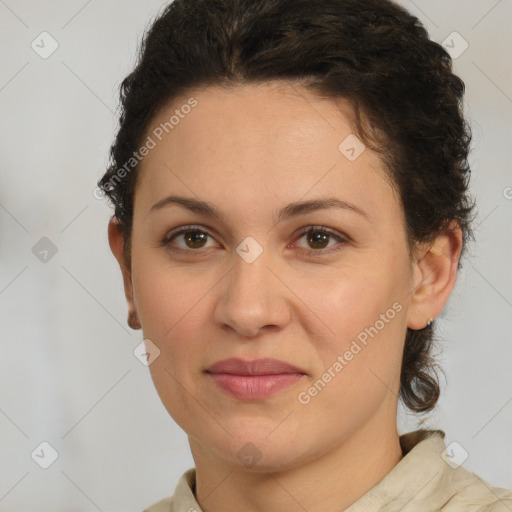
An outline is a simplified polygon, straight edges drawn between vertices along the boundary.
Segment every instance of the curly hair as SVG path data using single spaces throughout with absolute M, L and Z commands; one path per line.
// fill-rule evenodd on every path
M 154 116 L 174 98 L 196 87 L 218 86 L 226 87 L 277 80 L 297 80 L 313 93 L 346 100 L 353 107 L 355 132 L 366 146 L 379 153 L 392 183 L 398 192 L 403 206 L 409 250 L 418 243 L 430 243 L 455 220 L 463 233 L 463 253 L 469 238 L 473 238 L 471 224 L 474 205 L 468 190 L 470 173 L 468 158 L 471 130 L 463 115 L 464 82 L 452 72 L 452 59 L 441 45 L 429 39 L 428 32 L 417 18 L 391 0 L 212 0 L 173 0 L 145 32 L 136 66 L 120 85 L 121 109 L 119 130 L 110 151 L 110 166 L 98 184 L 113 205 L 124 236 L 126 260 L 130 269 L 131 235 L 137 162 L 132 156 L 140 146 Z M 421 330 L 407 329 L 401 371 L 400 398 L 409 409 L 420 413 L 433 409 L 440 393 L 435 361 L 430 354 L 434 332 L 434 323 Z M 126 164 L 133 161 L 131 173 L 126 171 Z

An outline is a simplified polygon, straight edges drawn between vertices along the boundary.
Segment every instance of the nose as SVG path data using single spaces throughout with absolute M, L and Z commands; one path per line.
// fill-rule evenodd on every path
M 290 318 L 289 304 L 286 296 L 287 290 L 280 279 L 276 277 L 277 271 L 276 264 L 272 265 L 271 259 L 264 251 L 256 260 L 249 263 L 237 254 L 234 255 L 233 267 L 224 280 L 220 298 L 217 303 L 214 314 L 214 321 L 225 329 L 230 328 L 242 336 L 250 338 L 257 336 L 263 328 L 267 329 L 279 329 L 284 327 Z

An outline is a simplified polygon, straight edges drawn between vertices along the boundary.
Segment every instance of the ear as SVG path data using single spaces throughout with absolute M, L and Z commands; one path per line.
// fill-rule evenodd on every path
M 124 253 L 124 236 L 118 220 L 114 215 L 110 220 L 108 226 L 108 239 L 111 250 L 120 266 L 123 278 L 125 295 L 128 306 L 128 318 L 127 323 L 131 328 L 136 330 L 141 328 L 141 325 L 133 298 L 133 288 L 131 272 L 126 263 Z
M 414 288 L 408 314 L 408 321 L 407 325 L 410 329 L 417 330 L 425 328 L 431 320 L 435 319 L 441 312 L 455 285 L 459 261 L 462 249 L 462 233 L 459 225 L 455 220 L 436 238 L 434 242 L 416 252 L 416 260 L 414 264 Z

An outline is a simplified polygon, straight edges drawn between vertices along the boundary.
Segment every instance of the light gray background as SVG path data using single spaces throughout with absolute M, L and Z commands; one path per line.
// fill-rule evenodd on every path
M 1 133 L 0 244 L 1 256 L 0 289 L 1 354 L 0 359 L 0 509 L 4 511 L 139 511 L 171 493 L 180 475 L 193 464 L 186 436 L 166 413 L 154 389 L 148 371 L 132 353 L 143 337 L 126 326 L 126 310 L 120 272 L 107 244 L 106 230 L 110 209 L 92 195 L 96 180 L 103 174 L 117 122 L 118 85 L 131 68 L 142 31 L 165 3 L 158 1 L 85 0 L 52 1 L 0 0 L 0 87 Z M 473 245 L 440 324 L 443 353 L 439 356 L 448 378 L 437 410 L 425 422 L 445 431 L 447 443 L 457 441 L 470 455 L 463 465 L 497 486 L 512 487 L 512 318 L 511 225 L 512 215 L 511 134 L 512 86 L 510 61 L 512 1 L 402 0 L 403 5 L 419 17 L 438 43 L 457 30 L 470 46 L 455 61 L 455 70 L 467 84 L 466 107 L 474 129 L 472 189 L 478 200 L 477 243 Z M 53 445 L 60 457 L 47 469 L 42 469 L 30 456 L 43 440 Z M 60 46 L 47 60 L 40 57 L 30 46 L 43 30 L 49 32 Z M 59 250 L 46 264 L 37 259 L 31 248 L 43 237 L 49 238 Z M 417 418 L 400 413 L 400 433 L 417 428 Z

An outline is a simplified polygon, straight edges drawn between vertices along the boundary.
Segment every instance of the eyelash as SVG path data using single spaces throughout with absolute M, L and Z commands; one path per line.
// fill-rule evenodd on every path
M 321 256 L 326 254 L 330 254 L 339 250 L 349 241 L 348 237 L 342 235 L 322 226 L 307 226 L 300 229 L 298 240 L 310 232 L 327 234 L 343 244 L 342 246 L 337 248 L 311 250 L 303 249 L 298 249 L 305 253 L 309 256 Z M 187 249 L 172 247 L 170 242 L 180 235 L 190 232 L 201 232 L 213 238 L 215 238 L 200 226 L 191 225 L 189 226 L 185 226 L 167 234 L 163 240 L 161 240 L 160 246 L 168 246 L 168 248 L 174 252 L 187 255 L 199 256 L 201 252 L 201 249 Z

